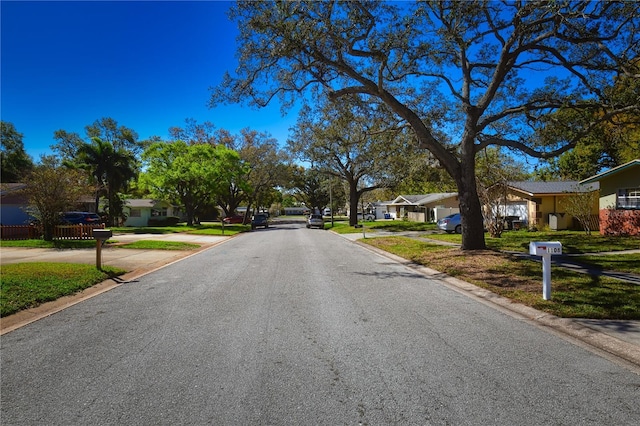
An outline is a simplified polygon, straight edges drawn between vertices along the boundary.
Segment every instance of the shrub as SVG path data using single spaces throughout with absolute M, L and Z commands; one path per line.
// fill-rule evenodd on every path
M 173 216 L 169 216 L 165 217 L 153 217 L 149 218 L 148 222 L 148 226 L 160 227 L 165 226 L 173 226 L 177 225 L 180 221 L 180 218 Z

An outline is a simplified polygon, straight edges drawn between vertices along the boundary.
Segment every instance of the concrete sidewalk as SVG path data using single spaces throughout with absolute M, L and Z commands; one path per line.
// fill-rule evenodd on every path
M 226 241 L 231 237 L 224 236 L 212 236 L 188 234 L 117 234 L 111 238 L 121 243 L 128 243 L 143 240 L 168 241 L 182 242 L 201 245 L 199 249 L 191 250 L 161 250 L 139 249 L 126 249 L 107 245 L 102 248 L 102 265 L 117 267 L 128 271 L 127 276 L 139 276 L 149 271 L 183 258 L 194 253 Z M 96 264 L 96 249 L 50 249 L 2 247 L 0 251 L 0 264 L 28 262 L 61 262 L 91 264 Z

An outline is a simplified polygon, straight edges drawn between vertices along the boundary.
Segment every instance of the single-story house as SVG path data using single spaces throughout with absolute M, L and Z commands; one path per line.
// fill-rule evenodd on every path
M 572 229 L 578 227 L 572 216 L 565 212 L 562 199 L 576 192 L 590 192 L 598 189 L 598 183 L 582 184 L 577 181 L 556 181 L 552 182 L 532 181 L 521 181 L 517 182 L 508 182 L 507 187 L 507 201 L 504 216 L 518 216 L 521 222 L 530 226 L 540 228 L 547 226 L 553 230 L 559 230 Z M 597 203 L 593 203 L 593 216 L 597 215 Z
M 173 216 L 182 217 L 181 213 L 177 207 L 168 202 L 150 199 L 126 199 L 124 206 L 124 213 L 127 218 L 123 226 L 142 227 L 148 226 L 148 220 L 153 217 L 162 217 Z
M 28 201 L 25 195 L 20 191 L 27 186 L 23 183 L 3 183 L 0 189 L 0 223 L 3 225 L 25 225 L 35 219 L 25 211 L 28 205 Z
M 599 183 L 599 201 L 598 205 L 599 215 L 599 228 L 601 234 L 615 234 L 640 235 L 640 159 L 636 159 L 629 162 L 593 176 L 582 181 L 579 183 L 586 184 Z
M 459 202 L 457 193 L 431 193 L 433 194 L 413 195 L 400 195 L 387 204 L 389 212 L 393 218 L 402 218 L 407 217 L 409 221 L 424 222 L 436 222 L 440 219 L 448 215 L 459 212 Z

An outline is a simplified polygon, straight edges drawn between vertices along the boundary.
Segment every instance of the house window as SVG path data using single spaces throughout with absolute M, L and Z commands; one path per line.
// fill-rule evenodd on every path
M 167 215 L 167 208 L 158 208 L 152 210 L 152 216 L 155 217 L 166 217 Z
M 141 211 L 140 209 L 136 209 L 132 208 L 133 209 L 130 209 L 129 217 L 141 217 Z
M 616 208 L 621 209 L 640 209 L 640 188 L 628 188 L 624 189 L 619 189 L 618 191 L 616 203 Z

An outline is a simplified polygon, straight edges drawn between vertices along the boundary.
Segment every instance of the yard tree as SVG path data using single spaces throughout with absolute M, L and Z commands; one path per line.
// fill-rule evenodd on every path
M 50 147 L 56 154 L 66 160 L 74 160 L 80 147 L 84 144 L 91 142 L 92 138 L 98 138 L 103 141 L 108 142 L 117 150 L 124 149 L 130 151 L 134 156 L 138 156 L 144 148 L 145 142 L 138 140 L 138 135 L 134 130 L 122 125 L 118 125 L 117 121 L 109 117 L 104 117 L 85 127 L 85 139 L 76 132 L 71 132 L 61 129 L 54 132 L 54 138 L 57 142 Z
M 212 93 L 210 105 L 228 102 L 244 102 L 261 107 L 277 97 L 286 108 L 305 96 L 320 96 L 321 91 L 336 99 L 357 94 L 366 98 L 374 109 L 383 103 L 414 130 L 418 146 L 429 151 L 457 184 L 463 226 L 462 249 L 485 249 L 482 210 L 476 186 L 476 154 L 491 145 L 507 147 L 538 158 L 553 158 L 572 148 L 577 139 L 541 144 L 533 137 L 542 117 L 561 108 L 602 111 L 600 121 L 612 120 L 618 114 L 638 107 L 638 103 L 606 104 L 603 89 L 613 76 L 624 75 L 638 79 L 625 65 L 639 54 L 640 2 L 578 1 L 449 1 L 436 0 L 415 3 L 350 1 L 238 2 L 229 14 L 238 24 L 238 65 L 235 75 L 228 74 Z M 580 131 L 587 134 L 590 125 Z
M 592 228 L 597 228 L 598 224 L 597 215 L 593 213 L 594 205 L 598 205 L 599 195 L 599 191 L 595 190 L 589 185 L 585 186 L 576 186 L 570 195 L 561 198 L 560 202 L 565 212 L 574 217 L 582 226 L 587 235 L 591 235 Z
M 483 215 L 485 223 L 491 237 L 496 238 L 501 237 L 504 226 L 504 218 L 506 214 L 508 199 L 508 188 L 509 182 L 526 180 L 529 176 L 525 171 L 524 165 L 495 147 L 488 147 L 479 153 L 476 169 L 478 193 L 483 207 Z
M 311 209 L 317 209 L 321 210 L 330 205 L 331 197 L 329 185 L 329 176 L 322 173 L 316 169 L 310 168 L 304 168 L 300 166 L 293 170 L 293 174 L 291 183 L 292 189 L 292 194 L 298 202 L 302 203 Z
M 60 223 L 60 213 L 74 208 L 82 198 L 91 194 L 91 188 L 88 184 L 88 176 L 84 170 L 65 167 L 53 156 L 46 156 L 41 158 L 40 163 L 29 173 L 24 191 L 29 201 L 28 209 L 30 214 L 38 219 L 43 228 L 45 241 L 52 241 L 54 227 Z
M 14 125 L 10 122 L 0 121 L 0 168 L 1 176 L 0 181 L 4 183 L 11 182 L 19 182 L 34 166 L 31 157 L 25 152 L 23 141 L 23 134 L 17 131 Z
M 384 106 L 378 109 L 371 109 L 355 95 L 339 102 L 327 101 L 318 103 L 315 108 L 307 106 L 303 107 L 291 138 L 288 142 L 289 151 L 300 160 L 309 163 L 323 173 L 343 180 L 349 189 L 350 225 L 357 224 L 358 203 L 362 194 L 381 188 L 393 186 L 404 169 L 399 162 L 411 147 L 406 142 L 406 134 L 400 129 L 393 128 L 396 124 L 386 112 Z
M 172 140 L 181 140 L 190 144 L 203 143 L 216 144 L 217 140 L 215 128 L 214 124 L 208 121 L 201 124 L 192 118 L 186 118 L 184 127 L 174 126 L 169 128 L 169 135 Z
M 217 195 L 227 186 L 229 181 L 244 168 L 237 152 L 220 145 L 200 144 L 188 145 L 184 140 L 165 143 L 156 143 L 147 148 L 143 154 L 143 158 L 146 168 L 141 178 L 147 188 L 156 196 L 183 206 L 186 212 L 188 225 L 192 225 L 197 218 L 198 213 L 214 204 Z
M 93 136 L 91 143 L 83 143 L 78 146 L 75 159 L 71 164 L 89 171 L 95 186 L 95 211 L 98 212 L 101 196 L 106 196 L 107 202 L 107 224 L 114 227 L 123 215 L 123 201 L 120 195 L 128 189 L 129 184 L 138 174 L 138 165 L 133 153 L 123 147 L 117 148 L 110 142 Z
M 246 128 L 242 129 L 235 148 L 246 166 L 246 179 L 247 185 L 245 189 L 248 214 L 252 205 L 258 208 L 265 206 L 265 202 L 270 199 L 273 188 L 284 185 L 286 177 L 286 166 L 287 156 L 279 147 L 276 139 L 272 138 L 269 134 Z
M 628 113 L 619 114 L 615 117 L 616 123 L 606 122 L 601 122 L 587 135 L 580 134 L 575 130 L 597 121 L 602 115 L 603 111 L 582 111 L 570 109 L 562 109 L 544 118 L 544 124 L 539 133 L 541 138 L 545 140 L 570 140 L 577 137 L 577 142 L 575 148 L 550 161 L 549 172 L 559 178 L 573 180 L 582 180 L 599 173 L 604 170 L 618 166 L 637 158 L 640 151 L 640 111 L 631 109 Z M 640 79 L 623 76 L 616 77 L 606 91 L 610 103 L 622 105 L 632 103 L 640 104 Z M 640 74 L 640 59 L 632 62 L 629 66 L 635 74 Z

